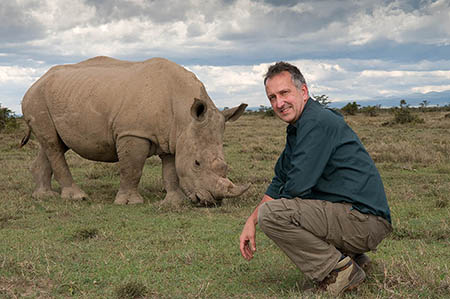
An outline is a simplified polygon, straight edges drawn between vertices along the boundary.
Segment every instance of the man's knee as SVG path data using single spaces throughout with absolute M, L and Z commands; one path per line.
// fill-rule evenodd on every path
M 268 235 L 269 235 L 271 231 L 278 231 L 282 227 L 292 226 L 292 215 L 295 210 L 288 208 L 281 198 L 280 200 L 273 200 L 263 203 L 258 209 L 258 223 L 262 231 Z

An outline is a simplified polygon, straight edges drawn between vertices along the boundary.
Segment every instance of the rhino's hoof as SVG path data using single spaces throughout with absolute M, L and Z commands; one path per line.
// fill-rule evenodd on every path
M 172 192 L 167 192 L 167 193 L 163 201 L 161 201 L 159 205 L 161 206 L 172 207 L 179 207 L 183 205 L 183 203 L 185 203 L 187 198 L 186 197 L 181 191 L 174 191 Z
M 59 193 L 52 190 L 44 189 L 38 189 L 34 191 L 32 195 L 32 198 L 37 199 L 41 199 L 51 197 L 58 197 L 60 196 Z
M 144 203 L 144 201 L 142 197 L 138 194 L 118 193 L 114 202 L 114 203 L 119 205 L 134 204 L 140 204 Z
M 62 189 L 61 196 L 63 199 L 80 200 L 87 200 L 88 198 L 88 196 L 83 191 L 78 188 L 68 187 Z

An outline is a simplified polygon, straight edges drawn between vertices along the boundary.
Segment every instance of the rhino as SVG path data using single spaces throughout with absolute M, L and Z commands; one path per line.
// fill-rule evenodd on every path
M 249 184 L 237 185 L 227 178 L 228 167 L 223 154 L 223 137 L 226 121 L 236 121 L 244 112 L 246 104 L 222 111 L 218 110 L 208 95 L 204 86 L 194 74 L 181 66 L 164 58 L 154 58 L 139 62 L 130 62 L 102 56 L 93 58 L 74 64 L 54 66 L 29 88 L 22 99 L 22 110 L 28 129 L 20 145 L 25 145 L 33 132 L 40 145 L 40 150 L 30 169 L 36 185 L 32 198 L 60 195 L 51 189 L 51 181 L 53 174 L 61 188 L 61 197 L 67 199 L 87 199 L 88 195 L 75 184 L 65 158 L 65 152 L 71 149 L 83 158 L 95 161 L 119 162 L 120 186 L 114 200 L 115 204 L 134 204 L 143 203 L 138 187 L 146 158 L 156 154 L 162 159 L 162 176 L 166 194 L 162 204 L 179 205 L 188 199 L 196 206 L 208 206 L 220 204 L 223 198 L 240 196 L 248 189 Z

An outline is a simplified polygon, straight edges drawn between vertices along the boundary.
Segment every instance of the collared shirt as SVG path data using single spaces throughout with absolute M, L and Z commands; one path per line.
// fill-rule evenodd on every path
M 296 198 L 326 200 L 332 202 L 342 202 L 351 203 L 354 208 L 361 212 L 380 216 L 391 222 L 390 212 L 381 178 L 373 161 L 355 133 L 346 123 L 342 116 L 336 111 L 322 107 L 319 103 L 309 98 L 299 119 L 293 124 L 288 124 L 287 131 L 286 145 L 275 166 L 275 175 L 265 194 L 275 199 L 284 198 Z

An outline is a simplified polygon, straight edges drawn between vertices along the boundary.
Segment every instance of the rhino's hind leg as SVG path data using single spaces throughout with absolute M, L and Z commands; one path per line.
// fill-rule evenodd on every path
M 134 204 L 143 203 L 144 201 L 142 197 L 138 192 L 138 187 L 144 165 L 150 150 L 150 142 L 145 139 L 130 136 L 126 136 L 119 139 L 117 148 L 119 161 L 120 175 L 120 187 L 114 202 L 116 204 Z
M 185 201 L 186 197 L 184 193 L 179 186 L 178 176 L 177 175 L 175 165 L 175 155 L 161 155 L 160 157 L 162 160 L 162 173 L 164 185 L 166 191 L 166 195 L 164 199 L 160 204 L 164 206 L 173 206 L 177 207 L 182 205 Z
M 33 176 L 34 180 L 36 184 L 36 187 L 32 195 L 32 197 L 37 199 L 42 198 L 55 196 L 59 196 L 59 194 L 51 189 L 51 180 L 53 171 L 52 171 L 50 163 L 44 151 L 41 147 L 37 156 L 31 167 L 31 172 Z
M 37 196 L 48 194 L 51 189 L 51 178 L 52 172 L 61 187 L 61 197 L 69 199 L 87 199 L 87 196 L 74 182 L 66 161 L 64 155 L 68 149 L 58 135 L 53 123 L 44 107 L 36 106 L 35 117 L 31 118 L 29 123 L 40 144 L 41 148 L 37 158 L 32 168 L 32 172 L 37 185 L 34 195 Z
M 55 178 L 61 186 L 61 197 L 65 199 L 83 200 L 88 198 L 85 192 L 80 189 L 75 183 L 71 174 L 65 158 L 64 154 L 66 150 L 64 146 L 60 140 L 57 145 L 53 145 L 46 148 L 45 152 L 47 156 L 54 174 Z

